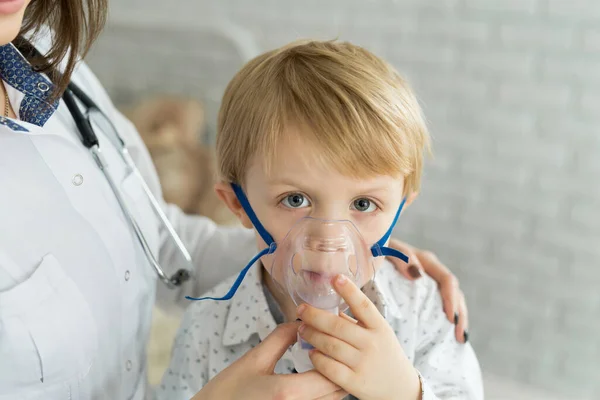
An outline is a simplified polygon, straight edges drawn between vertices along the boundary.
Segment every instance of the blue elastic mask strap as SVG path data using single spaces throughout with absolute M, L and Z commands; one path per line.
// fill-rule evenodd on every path
M 249 270 L 262 256 L 274 253 L 277 247 L 276 243 L 260 222 L 251 207 L 248 200 L 241 187 L 233 183 L 231 185 L 238 199 L 255 228 L 269 247 L 265 248 L 254 257 L 241 271 L 229 291 L 222 297 L 217 298 L 213 297 L 207 297 L 197 298 L 186 296 L 186 299 L 195 301 L 208 300 L 216 300 L 218 301 L 231 299 L 235 294 Z
M 404 197 L 397 211 L 393 221 L 389 229 L 379 241 L 372 246 L 371 250 L 373 257 L 385 256 L 389 256 L 401 259 L 402 260 L 407 263 L 409 259 L 406 255 L 399 251 L 385 246 L 385 244 L 388 240 L 391 235 L 400 215 L 403 208 L 406 202 L 406 197 Z
M 205 297 L 197 298 L 186 296 L 186 299 L 194 301 L 207 300 L 216 300 L 218 301 L 231 299 L 235 294 L 242 282 L 245 276 L 249 270 L 255 263 L 259 259 L 264 255 L 269 254 L 270 248 L 265 248 L 252 259 L 244 268 L 239 274 L 234 283 L 228 292 L 224 296 L 219 298 L 211 297 Z
M 265 242 L 267 246 L 271 246 L 274 242 L 272 237 L 262 225 L 253 210 L 246 196 L 241 187 L 234 183 L 230 183 L 233 189 L 244 210 L 250 219 L 253 225 L 261 237 Z

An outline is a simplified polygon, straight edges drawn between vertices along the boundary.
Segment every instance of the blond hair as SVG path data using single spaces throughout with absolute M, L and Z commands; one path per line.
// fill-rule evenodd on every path
M 329 41 L 301 41 L 263 54 L 248 62 L 234 77 L 225 91 L 218 119 L 217 156 L 220 178 L 228 182 L 243 183 L 250 160 L 257 156 L 262 157 L 268 172 L 276 153 L 276 148 L 283 138 L 285 128 L 291 125 L 306 127 L 301 133 L 321 150 L 319 157 L 341 173 L 361 179 L 375 175 L 386 175 L 405 178 L 404 194 L 419 192 L 424 154 L 429 148 L 429 136 L 417 99 L 406 83 L 390 65 L 363 48 L 345 42 Z

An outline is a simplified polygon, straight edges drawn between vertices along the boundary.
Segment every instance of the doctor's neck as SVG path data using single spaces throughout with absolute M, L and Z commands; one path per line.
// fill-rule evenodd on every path
M 0 89 L 0 118 L 8 117 L 11 118 L 16 119 L 16 116 L 13 110 L 8 97 L 8 93 L 6 88 L 6 84 L 1 80 Z

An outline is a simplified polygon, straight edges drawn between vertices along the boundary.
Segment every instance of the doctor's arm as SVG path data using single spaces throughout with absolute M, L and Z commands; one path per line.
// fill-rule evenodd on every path
M 256 253 L 256 243 L 252 231 L 241 227 L 218 225 L 206 217 L 186 214 L 175 205 L 169 204 L 165 206 L 165 212 L 190 253 L 194 268 L 193 277 L 175 290 L 166 288 L 162 283 L 158 288 L 158 300 L 161 305 L 165 301 L 183 306 L 189 303 L 185 296 L 198 297 L 225 279 L 239 272 Z M 172 240 L 167 239 L 165 233 L 161 232 L 160 262 L 171 269 L 170 265 L 181 265 L 181 255 Z

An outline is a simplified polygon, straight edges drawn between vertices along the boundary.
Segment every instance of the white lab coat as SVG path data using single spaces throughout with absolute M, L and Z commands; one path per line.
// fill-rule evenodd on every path
M 0 122 L 0 400 L 31 399 L 141 399 L 148 396 L 145 353 L 155 301 L 164 306 L 186 305 L 185 295 L 196 296 L 243 266 L 255 250 L 251 231 L 234 228 L 220 228 L 206 218 L 184 215 L 176 206 L 164 205 L 165 211 L 193 257 L 197 279 L 176 290 L 166 289 L 148 263 L 105 178 L 80 140 L 72 118 L 62 100 L 56 111 L 45 114 L 48 119 L 39 126 L 24 121 L 36 121 L 36 100 L 44 97 L 46 87 L 39 82 L 39 74 L 15 66 L 15 50 L 2 45 L 0 55 L 0 75 L 8 84 L 12 108 L 20 114 L 20 120 Z M 127 175 L 125 165 L 102 132 L 96 131 L 111 170 L 154 252 L 169 275 L 177 270 L 179 253 L 154 214 L 135 175 Z M 91 97 L 116 125 L 143 176 L 157 198 L 162 199 L 159 182 L 147 150 L 133 125 L 117 111 L 99 82 L 86 65 L 80 65 L 72 79 Z

